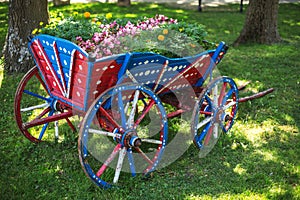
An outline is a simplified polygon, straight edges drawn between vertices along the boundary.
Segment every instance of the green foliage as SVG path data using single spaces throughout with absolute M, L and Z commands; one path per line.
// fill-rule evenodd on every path
M 93 33 L 99 31 L 99 27 L 94 23 L 90 23 L 90 21 L 85 19 L 78 19 L 75 17 L 71 17 L 55 22 L 51 22 L 50 24 L 45 27 L 41 28 L 40 32 L 46 34 L 52 35 L 57 37 L 66 39 L 72 41 L 76 41 L 76 37 L 79 36 L 86 40 L 91 38 L 93 35 Z
M 5 74 L 1 82 L 0 96 L 2 105 L 0 123 L 1 130 L 0 153 L 1 160 L 0 175 L 1 199 L 146 199 L 287 199 L 300 199 L 300 125 L 299 106 L 300 102 L 299 55 L 300 37 L 299 15 L 300 4 L 280 4 L 278 25 L 280 34 L 284 42 L 270 46 L 251 44 L 238 47 L 230 47 L 228 52 L 219 67 L 221 74 L 230 76 L 240 85 L 246 82 L 251 82 L 245 91 L 240 92 L 240 97 L 271 87 L 276 88 L 273 93 L 263 98 L 239 104 L 238 118 L 229 134 L 223 136 L 218 144 L 208 156 L 202 159 L 198 159 L 198 152 L 193 145 L 173 164 L 154 173 L 150 179 L 143 179 L 139 176 L 134 178 L 126 176 L 126 186 L 111 190 L 101 190 L 94 186 L 82 171 L 78 159 L 77 145 L 74 139 L 63 141 L 59 143 L 52 142 L 35 145 L 29 142 L 17 129 L 13 116 L 13 110 L 14 92 L 22 75 L 9 75 Z M 70 6 L 55 8 L 67 15 L 71 15 L 75 11 L 82 13 L 86 11 L 93 13 L 104 13 L 111 12 L 118 18 L 134 15 L 144 16 L 145 14 L 150 17 L 163 10 L 165 15 L 192 23 L 197 22 L 205 25 L 209 40 L 215 41 L 224 40 L 229 45 L 236 39 L 244 23 L 245 14 L 239 14 L 237 4 L 222 6 L 214 8 L 206 8 L 203 13 L 155 4 L 134 4 L 129 8 L 121 8 L 111 4 L 75 4 Z M 177 130 L 181 123 L 173 125 L 170 130 Z M 7 4 L 0 4 L 2 9 L 7 9 Z M 5 33 L 1 32 L 1 40 L 4 41 Z M 50 12 L 54 11 L 54 7 L 50 7 Z M 4 28 L 7 22 L 1 22 Z M 72 134 L 66 130 L 66 134 Z
M 61 12 L 52 14 L 51 23 L 40 29 L 34 30 L 34 33 L 42 33 L 51 35 L 69 40 L 77 44 L 82 48 L 89 53 L 97 53 L 97 58 L 113 54 L 124 53 L 128 51 L 134 51 L 147 52 L 151 51 L 157 53 L 170 57 L 180 57 L 194 55 L 201 52 L 205 49 L 213 48 L 215 47 L 212 43 L 204 42 L 207 33 L 204 26 L 198 23 L 187 23 L 183 21 L 178 21 L 163 15 L 157 15 L 151 18 L 145 17 L 138 17 L 130 19 L 126 18 L 114 18 L 110 12 L 105 15 L 95 15 L 92 19 L 89 11 L 82 14 L 75 12 L 70 16 L 65 18 Z

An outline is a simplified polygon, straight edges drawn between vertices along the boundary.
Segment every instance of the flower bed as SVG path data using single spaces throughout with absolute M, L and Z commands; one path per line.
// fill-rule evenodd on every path
M 206 32 L 201 24 L 188 24 L 184 22 L 161 15 L 157 15 L 151 18 L 146 17 L 133 19 L 114 19 L 111 13 L 107 13 L 105 16 L 95 17 L 92 18 L 90 13 L 86 12 L 81 15 L 75 12 L 72 17 L 64 18 L 60 13 L 56 17 L 52 17 L 50 24 L 33 32 L 37 32 L 51 35 L 69 40 L 75 43 L 88 53 L 93 54 L 98 58 L 120 53 L 137 51 L 142 52 L 155 52 L 170 57 L 182 57 L 197 54 L 205 49 L 210 48 L 212 44 L 203 42 Z

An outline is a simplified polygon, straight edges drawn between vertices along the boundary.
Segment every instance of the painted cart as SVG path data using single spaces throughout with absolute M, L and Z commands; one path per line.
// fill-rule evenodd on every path
M 120 54 L 98 59 L 90 55 L 76 45 L 66 40 L 47 35 L 39 35 L 29 39 L 29 47 L 36 64 L 23 78 L 19 84 L 15 97 L 15 118 L 20 131 L 31 141 L 36 143 L 53 138 L 57 139 L 59 135 L 59 129 L 63 129 L 62 133 L 69 132 L 68 126 L 75 133 L 79 127 L 78 148 L 80 162 L 85 173 L 95 184 L 103 188 L 110 188 L 126 178 L 128 173 L 134 176 L 139 173 L 147 175 L 154 171 L 159 165 L 168 145 L 168 119 L 190 113 L 190 138 L 200 150 L 200 155 L 205 156 L 214 146 L 222 132 L 227 132 L 232 127 L 237 111 L 239 102 L 263 96 L 268 93 L 272 92 L 272 89 L 244 98 L 238 98 L 239 89 L 231 78 L 222 76 L 213 79 L 212 75 L 216 66 L 223 58 L 228 48 L 223 41 L 215 49 L 206 51 L 194 56 L 181 58 L 169 58 L 153 53 L 141 53 L 137 52 Z M 73 116 L 78 116 L 77 121 Z M 174 139 L 174 134 L 169 139 Z

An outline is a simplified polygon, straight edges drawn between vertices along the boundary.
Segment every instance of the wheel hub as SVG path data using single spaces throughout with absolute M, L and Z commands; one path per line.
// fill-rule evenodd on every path
M 141 146 L 142 142 L 140 138 L 137 135 L 136 130 L 127 130 L 127 131 L 123 133 L 122 138 L 120 142 L 122 145 L 123 146 L 129 148 L 133 147 L 137 147 Z

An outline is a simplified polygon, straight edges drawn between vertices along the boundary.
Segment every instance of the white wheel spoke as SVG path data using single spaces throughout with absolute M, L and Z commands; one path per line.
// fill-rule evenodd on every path
M 213 117 L 211 116 L 212 117 L 208 117 L 204 119 L 204 120 L 199 123 L 198 122 L 197 129 L 198 129 L 202 127 L 211 121 Z
M 25 112 L 37 109 L 48 107 L 50 104 L 48 103 L 44 103 L 44 104 L 33 106 L 25 108 L 23 108 L 22 107 L 21 112 Z
M 228 109 L 228 108 L 237 104 L 237 102 L 235 101 L 233 101 L 231 102 L 225 106 L 223 108 L 224 111 Z
M 134 96 L 133 102 L 132 103 L 132 107 L 127 123 L 130 128 L 132 128 L 132 126 L 134 122 L 134 117 L 136 109 L 137 101 L 138 101 L 139 93 L 140 93 L 139 90 L 136 90 Z
M 216 108 L 218 107 L 218 97 L 219 99 L 218 94 L 218 89 L 217 84 L 213 89 L 213 103 Z
M 219 128 L 219 124 L 218 123 L 214 123 L 213 126 L 213 135 L 215 139 L 219 137 L 218 136 L 219 132 L 218 134 L 219 129 L 217 128 Z
M 104 131 L 93 129 L 89 128 L 91 129 L 88 129 L 89 133 L 91 133 L 107 136 L 114 137 L 117 135 L 115 133 Z
M 119 155 L 118 162 L 116 168 L 114 177 L 113 182 L 113 183 L 117 183 L 119 178 L 123 163 L 125 156 L 127 152 L 125 147 L 124 147 L 119 151 Z
M 157 144 L 162 144 L 162 141 L 153 139 L 141 138 L 141 140 L 144 144 L 144 142 L 148 143 Z
M 58 139 L 59 137 L 59 132 L 58 125 L 58 121 L 55 121 L 54 124 L 55 134 L 55 138 Z

